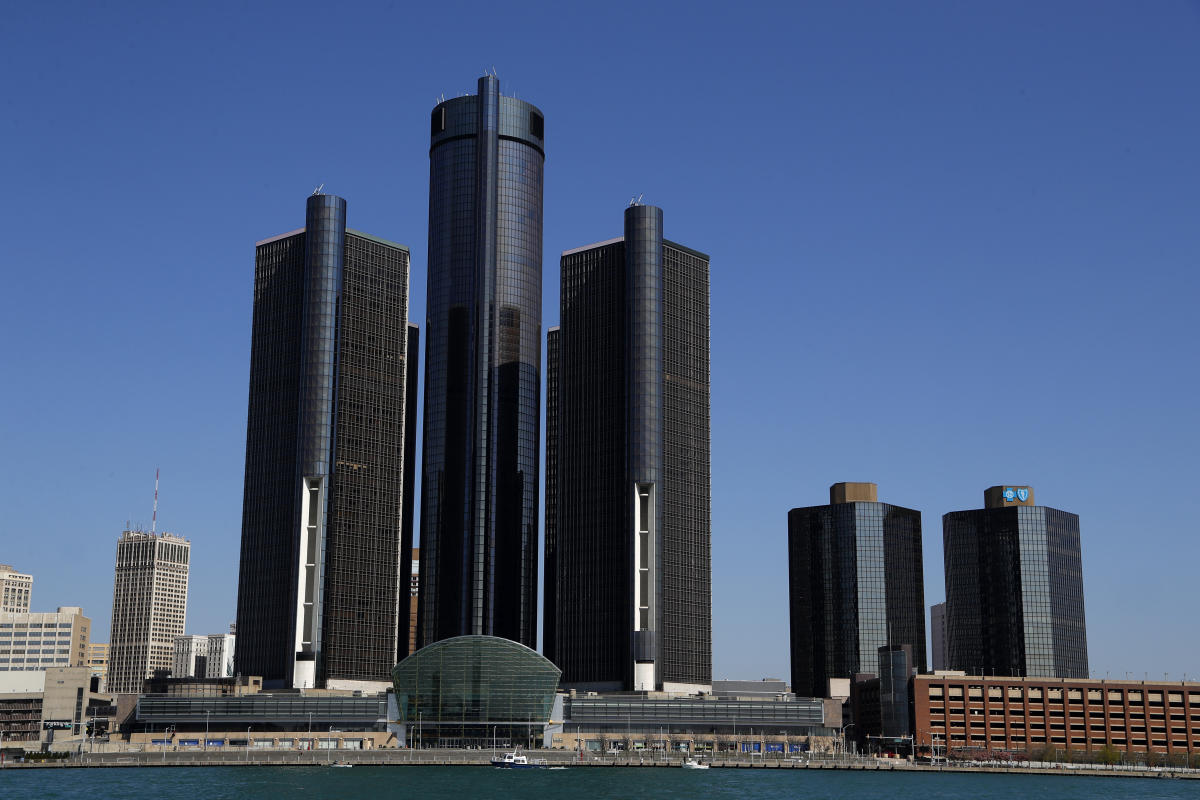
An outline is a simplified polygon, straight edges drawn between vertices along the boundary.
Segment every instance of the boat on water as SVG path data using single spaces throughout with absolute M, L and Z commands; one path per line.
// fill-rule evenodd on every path
M 498 768 L 521 769 L 547 768 L 549 764 L 543 759 L 530 759 L 524 755 L 516 752 L 510 752 L 504 754 L 502 758 L 495 758 L 491 759 L 491 765 Z
M 329 764 L 330 767 L 339 768 L 348 768 L 353 767 L 353 764 L 347 761 L 340 760 L 339 761 L 333 762 Z
M 688 758 L 680 765 L 685 769 L 709 769 L 710 765 L 703 763 L 697 759 L 693 758 Z

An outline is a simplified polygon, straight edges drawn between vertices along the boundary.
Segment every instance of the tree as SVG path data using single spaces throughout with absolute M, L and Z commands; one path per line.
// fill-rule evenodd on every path
M 1111 766 L 1115 765 L 1121 761 L 1121 754 L 1119 750 L 1110 743 L 1106 743 L 1097 753 L 1100 763 Z

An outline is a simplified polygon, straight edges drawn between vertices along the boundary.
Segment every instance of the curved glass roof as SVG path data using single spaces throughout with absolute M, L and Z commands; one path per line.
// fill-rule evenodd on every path
M 442 640 L 421 649 L 404 659 L 392 670 L 393 682 L 402 719 L 408 722 L 463 724 L 547 723 L 561 672 L 552 662 L 520 643 L 499 637 L 469 635 Z

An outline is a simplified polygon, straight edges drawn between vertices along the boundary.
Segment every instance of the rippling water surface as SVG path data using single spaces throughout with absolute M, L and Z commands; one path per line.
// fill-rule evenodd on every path
M 477 798 L 557 800 L 712 798 L 779 800 L 836 800 L 842 798 L 865 798 L 871 800 L 939 800 L 943 798 L 1001 799 L 1018 798 L 1100 800 L 1143 797 L 1147 800 L 1197 800 L 1200 796 L 1200 782 L 1190 780 L 972 774 L 923 774 L 884 772 L 837 772 L 802 770 L 751 770 L 717 769 L 690 771 L 674 768 L 580 768 L 546 771 L 497 770 L 485 767 L 359 767 L 343 769 L 292 767 L 123 768 L 44 770 L 6 770 L 0 773 L 0 798 L 83 798 L 97 800 L 263 800 L 270 798 L 302 798 L 306 800 L 448 799 L 471 800 Z

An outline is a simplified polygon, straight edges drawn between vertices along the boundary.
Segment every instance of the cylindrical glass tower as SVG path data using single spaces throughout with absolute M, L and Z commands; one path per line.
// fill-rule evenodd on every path
M 419 642 L 422 646 L 452 636 L 475 634 L 497 635 L 536 647 L 537 524 L 541 311 L 542 209 L 544 122 L 542 113 L 531 104 L 501 95 L 497 78 L 485 75 L 478 82 L 478 95 L 455 98 L 435 106 L 431 119 L 429 238 L 420 577 Z

